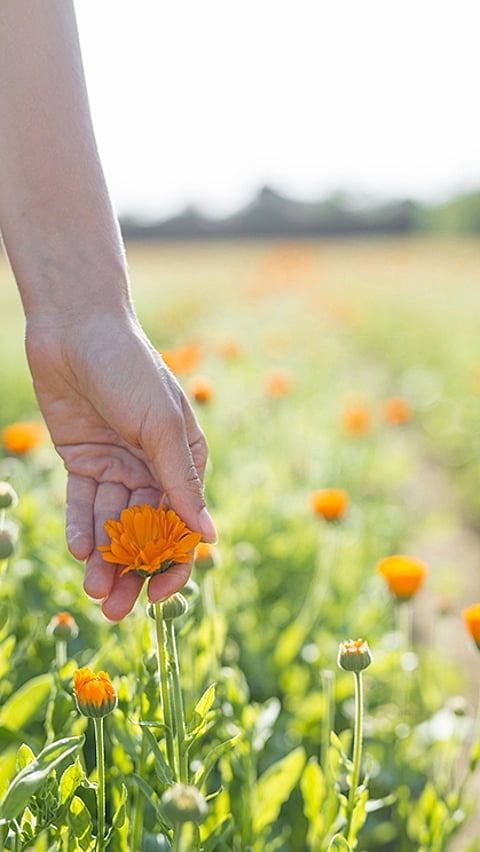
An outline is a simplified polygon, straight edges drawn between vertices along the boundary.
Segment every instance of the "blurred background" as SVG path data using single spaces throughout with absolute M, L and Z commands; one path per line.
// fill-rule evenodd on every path
M 245 0 L 241 4 L 216 0 L 159 3 L 155 0 L 103 0 L 100 5 L 77 0 L 76 7 L 96 133 L 113 199 L 126 228 L 155 223 L 158 236 L 177 237 L 349 234 L 358 231 L 408 232 L 423 229 L 477 233 L 480 228 L 480 124 L 477 103 L 477 4 L 469 0 L 413 2 L 290 0 Z

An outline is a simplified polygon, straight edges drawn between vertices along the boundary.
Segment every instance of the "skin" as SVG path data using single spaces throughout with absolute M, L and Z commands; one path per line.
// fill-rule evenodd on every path
M 202 485 L 207 455 L 206 441 L 185 394 L 141 329 L 133 308 L 123 245 L 103 174 L 92 127 L 73 6 L 69 0 L 1 0 L 0 11 L 0 228 L 25 311 L 27 356 L 38 401 L 55 446 L 67 469 L 66 535 L 72 556 L 86 561 L 84 588 L 88 595 L 101 603 L 106 618 L 117 622 L 132 609 L 144 580 L 130 574 L 119 580 L 120 569 L 104 562 L 96 547 L 109 542 L 102 526 L 107 518 L 117 518 L 124 507 L 147 502 L 156 506 L 165 497 L 191 530 L 200 531 L 205 541 L 215 541 L 216 530 L 204 502 Z M 190 564 L 177 566 L 149 581 L 148 596 L 153 601 L 164 599 L 183 586 L 192 570 Z

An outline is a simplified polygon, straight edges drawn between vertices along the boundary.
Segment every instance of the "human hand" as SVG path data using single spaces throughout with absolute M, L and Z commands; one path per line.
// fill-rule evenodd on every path
M 109 542 L 103 526 L 108 518 L 117 518 L 124 507 L 145 503 L 157 506 L 164 497 L 191 530 L 201 532 L 205 541 L 214 541 L 217 533 L 204 503 L 202 484 L 207 455 L 206 442 L 189 402 L 175 378 L 145 336 L 133 315 L 106 316 L 97 314 L 84 321 L 37 325 L 33 319 L 27 323 L 27 353 L 38 401 L 56 448 L 68 471 L 66 521 L 67 543 L 72 554 L 79 560 L 86 560 L 84 587 L 89 596 L 102 601 L 102 610 L 109 620 L 118 621 L 132 609 L 144 580 L 132 573 L 119 578 L 120 569 L 104 561 L 96 547 Z M 148 596 L 152 600 L 164 599 L 182 587 L 189 578 L 190 564 L 175 566 L 149 580 Z

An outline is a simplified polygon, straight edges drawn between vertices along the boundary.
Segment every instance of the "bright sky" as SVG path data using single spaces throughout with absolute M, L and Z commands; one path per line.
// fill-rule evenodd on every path
M 478 23 L 479 0 L 257 0 L 75 0 L 92 110 L 101 154 L 113 198 L 120 213 L 168 216 L 190 202 L 211 213 L 222 214 L 244 204 L 261 185 L 268 184 L 290 195 L 315 199 L 337 189 L 362 192 L 375 197 L 408 197 L 437 199 L 458 191 L 480 187 L 480 139 Z

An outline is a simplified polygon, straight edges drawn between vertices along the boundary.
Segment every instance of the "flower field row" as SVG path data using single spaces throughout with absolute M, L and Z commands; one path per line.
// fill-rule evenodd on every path
M 402 243 L 373 244 L 131 247 L 130 263 L 138 309 L 150 336 L 192 399 L 211 448 L 205 493 L 220 534 L 216 547 L 205 546 L 166 510 L 143 506 L 107 524 L 110 541 L 103 558 L 148 575 L 195 552 L 192 579 L 179 596 L 149 607 L 144 596 L 121 624 L 109 625 L 81 589 L 83 568 L 67 553 L 64 542 L 64 474 L 36 412 L 18 336 L 8 335 L 9 365 L 1 379 L 0 552 L 2 578 L 0 602 L 0 829 L 5 850 L 195 850 L 227 852 L 342 852 L 474 852 L 480 841 L 476 767 L 480 755 L 475 668 L 480 640 L 480 587 L 466 595 L 459 565 L 453 571 L 425 558 L 415 546 L 432 517 L 418 512 L 417 481 L 426 456 L 442 466 L 464 519 L 477 523 L 480 510 L 475 488 L 480 454 L 480 387 L 475 366 L 480 360 L 473 319 L 479 249 L 471 244 Z M 425 634 L 423 612 L 432 612 L 433 629 Z M 14 327 L 19 313 L 6 296 Z

